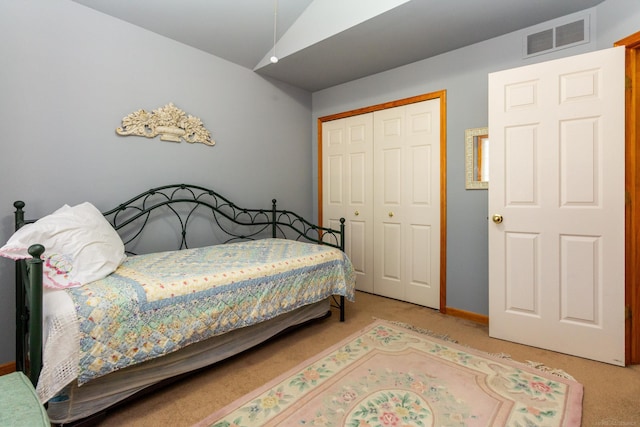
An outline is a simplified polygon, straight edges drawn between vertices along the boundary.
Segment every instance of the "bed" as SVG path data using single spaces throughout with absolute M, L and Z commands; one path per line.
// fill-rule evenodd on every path
M 63 208 L 37 221 L 25 219 L 25 202 L 14 202 L 16 232 L 0 251 L 2 255 L 16 259 L 16 369 L 27 372 L 53 423 L 67 424 L 86 419 L 159 384 L 235 355 L 294 327 L 331 315 L 331 310 L 339 311 L 340 321 L 345 321 L 345 298 L 354 301 L 355 279 L 352 265 L 344 252 L 344 219 L 334 229 L 316 226 L 293 212 L 277 209 L 275 198 L 268 209 L 243 209 L 209 188 L 180 184 L 153 188 L 102 214 L 89 203 Z M 173 247 L 164 247 L 171 238 L 179 242 Z

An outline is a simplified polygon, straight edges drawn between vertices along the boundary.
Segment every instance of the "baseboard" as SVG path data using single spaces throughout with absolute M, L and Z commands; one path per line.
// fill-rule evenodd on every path
M 16 366 L 15 362 L 11 362 L 6 364 L 0 365 L 0 375 L 3 375 L 15 372 L 16 368 Z
M 450 307 L 446 307 L 446 314 L 451 316 L 465 319 L 476 322 L 481 324 L 488 325 L 489 323 L 489 318 L 488 316 L 463 310 Z

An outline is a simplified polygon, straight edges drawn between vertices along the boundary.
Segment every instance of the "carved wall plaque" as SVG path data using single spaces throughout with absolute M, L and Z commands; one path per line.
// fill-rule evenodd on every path
M 133 135 L 153 138 L 159 135 L 161 140 L 167 141 L 180 142 L 182 139 L 189 143 L 199 142 L 204 144 L 213 146 L 216 142 L 211 139 L 210 133 L 203 125 L 200 119 L 187 114 L 173 105 L 173 103 L 169 103 L 163 107 L 157 109 L 149 113 L 142 109 L 132 113 L 122 119 L 122 126 L 116 129 L 117 134 L 124 136 Z

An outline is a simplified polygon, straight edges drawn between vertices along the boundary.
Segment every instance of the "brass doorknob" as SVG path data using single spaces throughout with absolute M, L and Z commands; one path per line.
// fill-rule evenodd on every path
M 390 218 L 394 216 L 394 213 L 393 212 L 389 212 L 388 215 Z
M 359 216 L 359 211 L 356 210 L 354 213 L 355 216 Z
M 492 218 L 493 222 L 497 224 L 499 224 L 503 222 L 503 218 L 502 215 L 498 214 L 494 214 Z

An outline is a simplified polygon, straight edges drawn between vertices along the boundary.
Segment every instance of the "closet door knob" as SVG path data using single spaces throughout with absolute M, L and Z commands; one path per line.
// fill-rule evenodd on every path
M 355 216 L 359 216 L 359 211 L 356 210 L 354 213 Z
M 391 210 L 388 214 L 388 215 L 390 218 L 394 216 L 394 214 Z
M 492 218 L 493 222 L 497 224 L 499 224 L 503 222 L 503 218 L 502 215 L 498 214 L 494 214 Z

